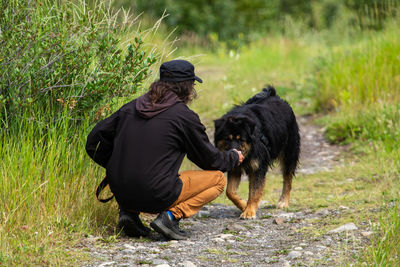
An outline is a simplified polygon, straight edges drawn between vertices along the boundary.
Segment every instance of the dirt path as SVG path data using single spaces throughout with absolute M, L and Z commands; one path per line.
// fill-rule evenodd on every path
M 308 210 L 303 210 L 296 212 L 285 212 L 261 203 L 256 220 L 239 220 L 240 211 L 235 207 L 218 204 L 205 206 L 196 216 L 182 222 L 182 227 L 190 233 L 190 239 L 185 241 L 168 241 L 156 232 L 152 232 L 149 238 L 143 239 L 137 239 L 118 237 L 116 242 L 106 243 L 97 237 L 92 237 L 82 240 L 81 245 L 93 255 L 93 262 L 85 266 L 157 266 L 161 267 L 176 266 L 259 266 L 323 265 L 327 266 L 338 265 L 340 260 L 356 252 L 367 239 L 368 233 L 360 230 L 354 225 L 348 224 L 346 229 L 337 228 L 337 232 L 328 232 L 321 237 L 315 238 L 300 231 L 305 227 L 313 227 L 312 221 L 316 219 L 326 219 L 337 216 L 346 211 L 346 206 L 336 210 L 321 209 L 316 211 Z M 306 175 L 328 170 L 340 163 L 340 156 L 341 148 L 329 145 L 324 139 L 320 128 L 314 125 L 309 117 L 300 117 L 299 121 L 302 137 L 302 148 L 300 173 Z M 153 219 L 145 216 L 146 221 Z

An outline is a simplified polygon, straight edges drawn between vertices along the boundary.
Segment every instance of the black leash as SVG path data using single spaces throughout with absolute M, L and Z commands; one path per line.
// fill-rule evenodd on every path
M 103 203 L 105 203 L 109 201 L 113 198 L 114 198 L 114 195 L 112 195 L 112 196 L 105 199 L 100 199 L 99 196 L 102 190 L 108 185 L 109 185 L 109 182 L 106 175 L 102 181 L 101 181 L 96 190 L 96 196 L 98 200 L 99 201 Z

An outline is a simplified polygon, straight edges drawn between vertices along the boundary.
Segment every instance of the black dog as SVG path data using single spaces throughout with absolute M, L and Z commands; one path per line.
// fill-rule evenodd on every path
M 269 86 L 248 100 L 245 104 L 235 107 L 221 118 L 215 121 L 215 145 L 221 150 L 228 150 L 234 148 L 242 151 L 245 158 L 242 164 L 228 173 L 228 183 L 226 193 L 228 197 L 242 212 L 240 217 L 246 219 L 255 218 L 259 202 L 262 197 L 265 181 L 265 176 L 269 168 L 277 158 L 279 159 L 283 176 L 283 188 L 281 197 L 277 205 L 278 208 L 287 208 L 289 204 L 291 185 L 293 177 L 299 161 L 300 145 L 300 139 L 299 130 L 294 113 L 288 103 L 276 95 L 276 90 L 271 86 Z M 247 203 L 238 196 L 237 190 L 243 172 L 247 173 L 249 177 L 249 195 Z

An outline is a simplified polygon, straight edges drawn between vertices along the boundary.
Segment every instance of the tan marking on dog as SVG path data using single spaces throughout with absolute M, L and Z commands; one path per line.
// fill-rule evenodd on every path
M 221 150 L 222 151 L 228 150 L 227 149 L 227 145 L 225 141 L 224 140 L 221 140 L 217 141 L 217 148 Z
M 281 209 L 288 208 L 289 206 L 290 198 L 290 194 L 293 176 L 292 174 L 288 175 L 283 175 L 283 182 L 282 193 L 280 197 L 279 201 L 277 204 L 277 208 Z M 279 157 L 280 164 L 281 168 L 282 174 L 284 173 L 284 162 L 282 153 Z
M 256 212 L 258 208 L 259 203 L 263 195 L 264 187 L 264 182 L 260 184 L 256 189 L 253 185 L 254 181 L 254 176 L 251 175 L 249 178 L 249 198 L 247 202 L 247 205 L 245 209 L 240 216 L 240 218 L 245 219 L 255 219 L 256 217 Z
M 288 208 L 289 206 L 290 199 L 290 195 L 292 180 L 293 176 L 291 175 L 290 175 L 282 177 L 284 178 L 282 192 L 281 196 L 277 205 L 277 208 L 281 209 Z
M 244 157 L 246 157 L 248 154 L 251 148 L 251 144 L 244 142 L 242 142 L 240 146 L 240 149 Z
M 237 135 L 236 138 L 236 140 L 240 140 L 241 136 L 239 135 Z
M 233 135 L 229 135 L 228 138 L 231 140 L 233 140 Z
M 230 176 L 228 179 L 227 187 L 226 192 L 227 197 L 242 211 L 246 208 L 247 202 L 240 198 L 240 197 L 237 193 L 237 189 L 240 183 L 240 176 L 238 175 L 236 176 Z

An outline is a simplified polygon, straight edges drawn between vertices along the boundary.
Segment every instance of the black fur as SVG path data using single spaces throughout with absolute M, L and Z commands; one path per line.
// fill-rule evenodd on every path
M 215 145 L 222 150 L 228 150 L 234 148 L 243 152 L 245 157 L 243 163 L 228 174 L 228 179 L 235 173 L 241 173 L 246 172 L 253 180 L 250 186 L 250 190 L 259 190 L 260 186 L 264 187 L 265 176 L 269 168 L 278 157 L 281 161 L 283 178 L 290 176 L 290 185 L 299 161 L 300 145 L 300 139 L 299 130 L 295 116 L 289 104 L 276 95 L 276 90 L 271 86 L 269 86 L 240 106 L 236 106 L 222 117 L 215 121 Z

